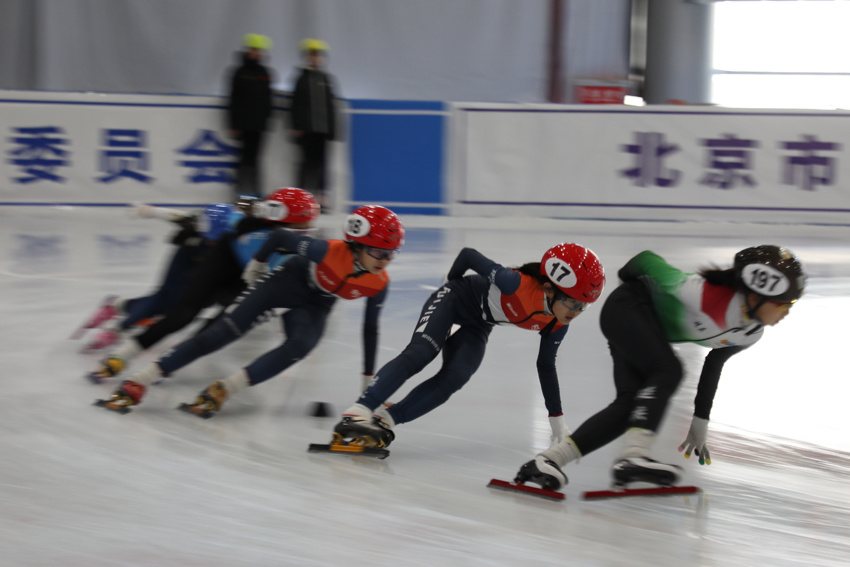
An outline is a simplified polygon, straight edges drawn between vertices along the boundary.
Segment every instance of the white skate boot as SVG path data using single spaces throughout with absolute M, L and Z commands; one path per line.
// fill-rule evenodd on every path
M 359 404 L 355 404 L 342 415 L 342 420 L 335 426 L 332 443 L 340 444 L 348 440 L 349 444 L 381 448 L 386 447 L 393 441 L 395 436 L 392 430 L 392 423 L 379 416 L 374 416 L 371 410 Z
M 568 483 L 568 479 L 558 465 L 553 461 L 541 455 L 539 455 L 534 459 L 524 464 L 520 469 L 515 477 L 514 482 L 520 484 L 531 482 L 539 485 L 546 490 L 558 490 Z
M 675 465 L 661 463 L 647 457 L 628 457 L 618 460 L 614 465 L 612 471 L 615 485 L 622 486 L 635 482 L 645 482 L 661 486 L 669 486 L 675 484 L 681 476 L 682 469 Z

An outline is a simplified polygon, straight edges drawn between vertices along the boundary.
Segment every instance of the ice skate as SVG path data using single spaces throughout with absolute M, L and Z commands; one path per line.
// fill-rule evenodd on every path
M 129 412 L 131 407 L 140 403 L 146 391 L 146 387 L 136 382 L 129 381 L 125 381 L 112 395 L 108 400 L 96 400 L 94 405 L 124 414 Z
M 205 389 L 192 404 L 185 403 L 180 405 L 178 409 L 198 416 L 207 419 L 216 414 L 220 409 L 223 404 L 228 398 L 228 393 L 224 384 L 220 381 L 216 381 Z
M 118 295 L 110 295 L 105 298 L 95 313 L 76 331 L 71 336 L 72 339 L 80 339 L 86 330 L 98 327 L 117 316 L 118 312 L 115 305 Z
M 88 374 L 87 376 L 93 383 L 104 383 L 106 380 L 119 374 L 126 368 L 126 362 L 121 358 L 112 356 L 104 359 L 96 370 Z
M 88 353 L 104 349 L 120 342 L 121 338 L 120 334 L 115 330 L 105 330 L 97 334 L 94 339 L 83 348 L 81 352 Z
M 674 484 L 679 480 L 682 469 L 675 465 L 661 463 L 646 457 L 629 457 L 621 459 L 614 464 L 612 471 L 615 486 L 622 487 L 634 482 L 644 482 L 660 486 L 669 486 Z
M 371 448 L 385 448 L 393 441 L 395 436 L 388 422 L 376 416 L 364 417 L 365 416 L 343 414 L 343 419 L 335 427 L 333 435 L 332 444 L 341 444 L 358 445 Z
M 540 455 L 522 465 L 513 482 L 520 484 L 530 482 L 540 485 L 543 489 L 550 490 L 558 490 L 568 483 L 568 479 L 561 469 L 555 462 Z

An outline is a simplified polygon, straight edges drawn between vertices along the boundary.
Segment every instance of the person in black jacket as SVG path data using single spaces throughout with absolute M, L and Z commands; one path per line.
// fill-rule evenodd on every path
M 301 51 L 306 60 L 306 65 L 300 68 L 292 96 L 290 111 L 290 128 L 289 133 L 300 149 L 300 162 L 298 168 L 298 186 L 311 192 L 319 203 L 324 211 L 329 204 L 325 194 L 327 181 L 326 165 L 327 157 L 327 143 L 337 138 L 337 122 L 335 108 L 334 77 L 323 70 L 328 49 L 326 42 L 315 39 L 305 39 L 300 44 Z
M 230 135 L 241 142 L 241 151 L 239 165 L 236 176 L 235 196 L 246 195 L 261 197 L 260 186 L 261 178 L 259 165 L 265 130 L 272 111 L 272 88 L 273 78 L 270 69 L 260 63 L 271 46 L 271 41 L 268 37 L 256 34 L 246 34 L 243 39 L 244 49 L 241 53 L 242 64 L 232 72 L 230 83 L 230 94 L 228 108 L 228 126 Z

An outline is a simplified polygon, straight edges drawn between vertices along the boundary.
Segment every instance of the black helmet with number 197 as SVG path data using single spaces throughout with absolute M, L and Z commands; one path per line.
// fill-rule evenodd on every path
M 741 250 L 735 255 L 734 264 L 735 275 L 745 288 L 771 301 L 788 302 L 793 302 L 799 299 L 803 294 L 806 281 L 806 275 L 802 265 L 795 255 L 787 249 L 776 245 L 760 245 Z

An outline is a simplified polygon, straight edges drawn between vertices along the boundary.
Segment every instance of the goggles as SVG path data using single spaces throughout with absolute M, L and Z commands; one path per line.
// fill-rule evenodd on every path
M 769 303 L 773 304 L 778 309 L 782 310 L 787 311 L 795 304 L 797 300 L 794 300 L 786 302 L 776 301 L 770 300 Z
M 569 310 L 574 311 L 582 312 L 588 307 L 589 303 L 584 303 L 569 297 L 565 295 L 559 294 L 556 300 Z
M 367 246 L 366 249 L 367 254 L 373 258 L 379 260 L 388 260 L 392 261 L 398 254 L 399 250 L 397 249 L 384 249 L 371 247 Z

